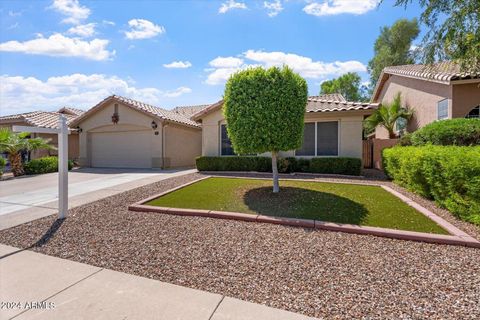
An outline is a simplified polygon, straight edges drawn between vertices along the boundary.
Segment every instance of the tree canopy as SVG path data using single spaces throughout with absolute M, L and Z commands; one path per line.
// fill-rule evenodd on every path
M 320 86 L 320 94 L 326 94 L 339 93 L 343 95 L 348 101 L 365 101 L 369 99 L 366 87 L 361 85 L 361 78 L 357 73 L 353 72 L 349 72 L 337 78 L 330 80 L 324 81 Z
M 422 62 L 429 64 L 439 60 L 454 60 L 458 62 L 463 70 L 476 71 L 480 71 L 480 0 L 464 0 L 460 1 L 446 0 L 419 0 L 420 5 L 424 10 L 421 16 L 420 20 L 428 29 L 426 34 L 423 39 L 421 46 L 420 55 Z M 396 6 L 406 6 L 412 2 L 412 0 L 396 0 Z
M 304 117 L 308 94 L 307 82 L 302 77 L 294 73 L 289 67 L 285 66 L 282 68 L 274 67 L 267 69 L 260 67 L 247 69 L 233 74 L 227 82 L 225 87 L 223 111 L 227 124 L 227 132 L 236 154 L 247 154 L 271 152 L 272 156 L 272 165 L 274 185 L 273 192 L 278 192 L 277 156 L 279 151 L 296 149 L 301 146 L 303 138 Z
M 419 27 L 417 19 L 411 19 L 413 20 L 403 19 L 399 19 L 390 27 L 385 26 L 381 28 L 380 34 L 376 40 L 374 46 L 374 57 L 368 62 L 368 68 L 371 78 L 371 88 L 375 87 L 382 70 L 388 66 L 411 64 L 415 62 L 412 50 L 411 51 L 412 41 L 419 35 Z

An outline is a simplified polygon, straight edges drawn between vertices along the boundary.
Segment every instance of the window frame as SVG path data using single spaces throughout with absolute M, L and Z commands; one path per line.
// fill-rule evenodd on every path
M 443 99 L 438 101 L 437 102 L 437 119 L 435 120 L 442 120 L 449 119 L 449 99 Z M 440 103 L 444 102 L 445 100 L 446 102 L 446 116 L 442 118 L 440 118 L 440 113 L 439 111 Z
M 308 159 L 316 157 L 322 158 L 335 157 L 340 157 L 341 135 L 341 129 L 340 131 L 341 124 L 341 120 L 339 119 L 331 119 L 333 120 L 328 119 L 329 120 L 325 119 L 321 120 L 309 120 L 305 121 L 305 125 L 307 123 L 314 123 L 315 125 L 315 155 L 308 156 L 306 155 L 298 155 L 296 154 L 297 150 L 295 148 L 294 153 L 294 157 L 299 158 L 304 158 Z M 318 137 L 318 133 L 317 124 L 323 122 L 336 122 L 337 124 L 337 155 L 318 155 L 318 147 L 317 143 Z
M 233 154 L 223 154 L 223 150 L 222 145 L 223 141 L 222 140 L 222 126 L 225 126 L 225 130 L 227 126 L 227 124 L 225 123 L 220 123 L 219 126 L 219 156 L 224 157 L 233 157 L 240 156 L 234 152 L 233 147 L 232 145 L 231 147 L 233 152 Z M 226 130 L 227 134 L 227 137 L 230 141 L 230 145 L 231 145 L 231 141 L 229 137 L 228 138 L 228 133 Z

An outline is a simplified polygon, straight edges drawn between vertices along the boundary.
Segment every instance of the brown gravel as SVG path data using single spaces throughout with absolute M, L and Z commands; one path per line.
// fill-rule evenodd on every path
M 480 319 L 480 250 L 469 248 L 404 241 L 375 237 L 254 223 L 196 217 L 182 217 L 151 213 L 129 212 L 127 206 L 146 197 L 198 178 L 199 173 L 158 182 L 70 210 L 70 217 L 61 224 L 55 223 L 55 217 L 51 216 L 0 232 L 0 242 L 23 248 L 37 243 L 33 250 L 68 259 L 190 287 L 227 295 L 254 302 L 322 318 L 456 319 Z M 50 229 L 57 229 L 51 237 L 43 237 Z M 395 189 L 412 196 L 400 187 Z M 455 222 L 461 228 L 463 223 Z

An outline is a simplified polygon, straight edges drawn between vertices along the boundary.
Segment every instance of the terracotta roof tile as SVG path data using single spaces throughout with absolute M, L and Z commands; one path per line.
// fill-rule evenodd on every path
M 204 105 L 185 106 L 178 106 L 172 109 L 172 111 L 187 117 L 189 118 L 193 115 L 206 108 L 211 105 L 209 104 L 202 104 Z
M 17 120 L 26 122 L 27 125 L 38 127 L 49 128 L 58 128 L 58 121 L 60 115 L 64 115 L 67 119 L 67 124 L 73 121 L 78 116 L 67 114 L 62 114 L 58 112 L 54 112 L 34 111 L 34 112 L 12 115 L 0 117 L 0 122 L 3 120 Z
M 86 111 L 77 108 L 71 107 L 65 106 L 67 107 L 63 107 L 56 112 L 67 114 L 76 115 L 78 116 L 84 113 Z

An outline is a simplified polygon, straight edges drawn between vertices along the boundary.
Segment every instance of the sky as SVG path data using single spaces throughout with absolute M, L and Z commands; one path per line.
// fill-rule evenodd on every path
M 366 67 L 373 54 L 373 45 L 381 27 L 391 25 L 396 19 L 420 17 L 421 10 L 414 2 L 407 8 L 394 6 L 394 0 L 385 0 L 378 6 L 378 0 L 278 0 L 255 1 L 235 0 L 198 0 L 116 1 L 110 0 L 88 1 L 79 0 L 19 1 L 1 0 L 0 5 L 0 116 L 37 110 L 54 111 L 66 105 L 87 110 L 113 93 L 169 109 L 176 106 L 214 103 L 222 98 L 225 82 L 232 73 L 250 66 L 277 66 L 288 65 L 307 80 L 310 95 L 318 95 L 321 82 L 349 72 L 358 72 L 366 83 L 369 78 Z

